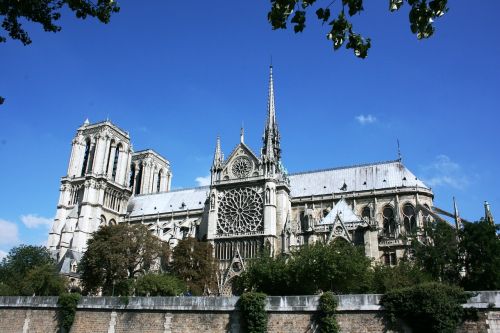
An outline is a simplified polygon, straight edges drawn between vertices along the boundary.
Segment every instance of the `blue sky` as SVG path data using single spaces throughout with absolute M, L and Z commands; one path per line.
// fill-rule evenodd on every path
M 306 30 L 298 36 L 291 31 L 273 31 L 267 21 L 268 2 L 249 3 L 234 1 L 188 1 L 176 2 L 155 0 L 146 2 L 123 2 L 121 10 L 107 26 L 90 19 L 81 22 L 65 12 L 61 21 L 62 31 L 56 34 L 42 32 L 40 27 L 26 24 L 34 43 L 26 48 L 16 40 L 0 45 L 0 94 L 8 99 L 0 108 L 0 256 L 18 243 L 42 244 L 47 238 L 50 221 L 56 210 L 60 177 L 66 173 L 72 137 L 86 118 L 93 122 L 108 119 L 129 132 L 136 150 L 153 148 L 171 161 L 174 176 L 172 186 L 176 188 L 196 186 L 198 180 L 208 175 L 216 137 L 221 136 L 223 149 L 227 155 L 238 142 L 240 126 L 244 123 L 247 143 L 257 152 L 260 148 L 265 116 L 269 61 L 272 54 L 274 68 L 277 115 L 281 131 L 284 165 L 292 172 L 395 159 L 397 155 L 396 139 L 400 141 L 404 164 L 434 189 L 436 205 L 449 211 L 452 207 L 452 196 L 456 196 L 462 216 L 474 221 L 483 216 L 483 200 L 489 200 L 494 214 L 500 212 L 500 163 L 498 126 L 500 118 L 500 40 L 498 15 L 500 2 L 492 0 L 482 1 L 480 6 L 464 0 L 451 2 L 449 13 L 437 21 L 435 37 L 420 42 L 409 32 L 408 8 L 390 14 L 385 3 L 366 1 L 364 13 L 354 18 L 355 29 L 372 38 L 372 48 L 367 59 L 360 60 L 344 49 L 335 52 L 325 37 L 328 27 L 322 26 L 310 14 Z

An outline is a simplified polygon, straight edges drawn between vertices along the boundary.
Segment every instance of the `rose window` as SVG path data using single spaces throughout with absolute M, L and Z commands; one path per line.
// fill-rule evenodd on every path
M 219 203 L 218 219 L 217 230 L 218 234 L 230 234 L 253 233 L 259 232 L 263 230 L 263 202 L 262 195 L 254 189 L 248 188 L 238 188 L 222 193 Z
M 241 156 L 236 159 L 235 160 L 232 165 L 232 172 L 235 176 L 239 178 L 243 178 L 248 176 L 252 168 L 252 163 L 248 158 L 244 156 Z

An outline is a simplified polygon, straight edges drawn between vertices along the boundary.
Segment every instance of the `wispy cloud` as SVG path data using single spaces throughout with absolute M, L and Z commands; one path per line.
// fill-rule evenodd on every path
M 0 250 L 0 260 L 1 260 L 5 257 L 7 256 L 7 252 Z
M 366 115 L 359 115 L 354 118 L 362 125 L 375 123 L 377 120 L 378 119 L 374 116 L 370 114 Z
M 47 218 L 39 216 L 35 214 L 29 214 L 27 215 L 23 215 L 21 216 L 21 220 L 26 227 L 30 229 L 37 228 L 41 226 L 48 228 L 52 225 L 53 219 L 54 218 Z
M 205 186 L 210 185 L 211 176 L 209 175 L 208 175 L 204 177 L 198 177 L 194 180 L 197 182 L 198 186 Z
M 440 187 L 438 186 L 449 187 L 461 190 L 467 187 L 470 183 L 470 179 L 464 172 L 461 166 L 457 163 L 453 161 L 446 155 L 438 155 L 432 163 L 422 167 L 424 177 L 422 177 L 425 183 L 433 187 Z
M 6 220 L 0 219 L 0 245 L 15 245 L 19 243 L 19 239 L 18 226 L 14 223 Z

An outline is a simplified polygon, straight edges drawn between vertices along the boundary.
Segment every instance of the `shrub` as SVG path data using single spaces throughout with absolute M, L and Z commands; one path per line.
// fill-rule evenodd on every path
M 254 292 L 246 292 L 248 293 L 243 293 L 239 300 L 239 307 L 241 311 L 243 322 L 245 328 L 247 333 L 263 333 L 267 332 L 267 327 L 268 317 L 265 308 L 266 295 L 262 293 Z
M 390 324 L 395 324 L 398 318 L 403 320 L 407 324 L 416 332 L 439 333 L 453 333 L 460 324 L 465 320 L 471 317 L 471 310 L 465 310 L 462 306 L 472 295 L 457 287 L 436 283 L 425 283 L 411 287 L 393 290 L 383 295 L 381 299 L 381 304 L 385 309 L 387 318 Z
M 75 293 L 64 293 L 59 296 L 58 302 L 60 314 L 59 319 L 60 317 L 60 324 L 61 328 L 65 331 L 69 331 L 74 321 L 77 305 L 82 295 Z
M 336 311 L 338 304 L 336 297 L 332 292 L 326 292 L 322 294 L 319 300 L 319 327 L 320 333 L 336 333 L 341 331 L 335 317 Z

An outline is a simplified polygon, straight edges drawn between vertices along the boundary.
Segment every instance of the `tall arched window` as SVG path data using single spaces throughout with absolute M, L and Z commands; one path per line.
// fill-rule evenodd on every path
M 384 207 L 383 212 L 383 231 L 386 236 L 394 236 L 396 231 L 396 225 L 394 215 L 394 211 L 392 207 L 388 205 Z
M 134 182 L 135 174 L 135 164 L 132 164 L 130 174 L 129 183 L 129 187 L 132 188 Z
M 161 169 L 158 174 L 157 181 L 157 192 L 160 192 L 161 188 L 161 179 L 163 175 L 163 173 Z
M 368 223 L 371 217 L 371 210 L 369 206 L 365 206 L 362 211 L 362 219 Z
M 122 144 L 118 144 L 115 149 L 115 154 L 113 164 L 112 175 L 112 179 L 115 180 L 116 180 L 117 169 L 118 163 L 119 154 L 122 146 L 120 145 Z
M 416 216 L 414 207 L 411 204 L 407 203 L 403 206 L 403 223 L 407 234 L 411 234 L 416 233 L 417 229 Z
M 89 157 L 90 149 L 91 146 L 90 139 L 87 139 L 86 141 L 86 145 L 84 155 L 82 167 L 81 174 L 81 176 L 84 176 L 86 172 L 87 168 L 88 161 Z
M 109 152 L 108 150 L 106 165 L 106 174 L 108 174 L 110 165 L 110 161 L 113 148 L 114 144 L 114 140 L 111 140 L 109 147 Z
M 137 177 L 135 187 L 135 194 L 139 194 L 141 189 L 142 177 L 143 169 L 142 165 L 143 164 L 139 165 L 139 168 L 137 172 Z

